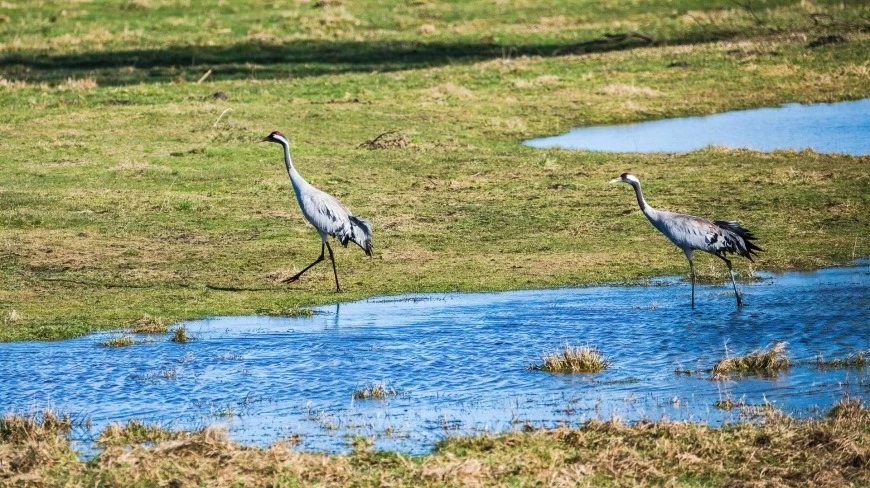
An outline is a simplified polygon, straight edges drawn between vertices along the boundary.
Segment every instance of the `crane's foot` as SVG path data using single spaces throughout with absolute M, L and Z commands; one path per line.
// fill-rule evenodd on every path
M 335 293 L 343 293 L 343 290 L 339 287 L 337 287 L 335 291 Z
M 300 275 L 294 275 L 294 276 L 281 280 L 281 283 L 291 283 L 297 281 L 300 277 Z
M 743 302 L 740 296 L 741 295 L 737 295 L 737 307 L 741 307 L 743 306 Z

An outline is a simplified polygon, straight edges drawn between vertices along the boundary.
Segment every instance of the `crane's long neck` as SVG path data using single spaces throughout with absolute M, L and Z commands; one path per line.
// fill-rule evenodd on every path
M 653 219 L 657 212 L 655 209 L 648 205 L 645 199 L 639 182 L 632 181 L 630 184 L 634 189 L 639 206 L 642 211 L 649 219 Z
M 285 143 L 282 140 L 281 144 L 283 148 L 285 165 L 287 172 L 293 186 L 295 192 L 298 198 L 301 189 L 302 189 L 309 185 L 305 179 L 301 176 L 295 168 L 292 162 L 290 152 L 289 144 Z

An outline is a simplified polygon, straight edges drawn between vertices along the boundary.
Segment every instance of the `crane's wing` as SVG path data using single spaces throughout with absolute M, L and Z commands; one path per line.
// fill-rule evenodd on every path
M 682 249 L 697 249 L 712 252 L 708 249 L 711 234 L 715 232 L 717 228 L 708 220 L 689 215 L 665 211 L 657 211 L 654 220 L 651 219 L 653 225 L 676 245 Z
M 350 211 L 334 197 L 320 190 L 312 191 L 300 196 L 299 203 L 305 217 L 318 231 L 336 237 L 345 227 L 349 226 L 349 221 Z
M 753 255 L 757 255 L 757 252 L 763 252 L 763 250 L 751 241 L 757 239 L 749 230 L 745 228 L 737 221 L 730 221 L 718 220 L 713 222 L 717 229 L 716 235 L 718 247 L 718 254 L 729 252 L 748 258 L 752 262 Z
M 371 232 L 371 225 L 368 220 L 353 216 L 349 210 L 339 201 L 334 197 L 322 191 L 318 190 L 300 197 L 300 205 L 307 220 L 320 232 L 334 237 L 340 241 L 342 245 L 346 247 L 348 242 L 352 241 L 361 247 L 369 257 L 372 253 Z

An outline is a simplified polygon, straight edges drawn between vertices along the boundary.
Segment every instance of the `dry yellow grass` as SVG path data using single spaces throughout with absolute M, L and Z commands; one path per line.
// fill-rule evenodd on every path
M 7 416 L 0 420 L 0 485 L 7 486 L 314 486 L 624 486 L 670 485 L 681 486 L 866 486 L 870 483 L 870 411 L 854 398 L 841 401 L 822 419 L 805 421 L 782 415 L 766 415 L 755 423 L 739 423 L 720 428 L 684 422 L 643 422 L 629 426 L 616 421 L 589 421 L 581 427 L 451 438 L 441 441 L 433 453 L 418 457 L 368 449 L 371 442 L 355 442 L 355 449 L 350 455 L 329 455 L 294 451 L 296 436 L 267 448 L 242 446 L 227 439 L 222 430 L 210 429 L 183 434 L 143 425 L 111 426 L 100 436 L 106 449 L 90 462 L 79 461 L 68 445 L 69 422 L 55 416 L 44 419 Z
M 610 95 L 633 96 L 654 97 L 662 94 L 657 90 L 647 87 L 616 83 L 605 85 L 596 90 L 597 93 Z
M 141 334 L 163 334 L 168 332 L 169 325 L 165 319 L 146 314 L 132 323 L 130 328 L 132 333 Z
M 562 351 L 550 352 L 544 354 L 540 365 L 536 364 L 529 367 L 530 369 L 550 372 L 565 373 L 596 373 L 608 368 L 612 364 L 597 348 L 589 346 L 572 346 L 566 342 L 563 347 Z
M 65 90 L 80 91 L 89 90 L 93 89 L 97 87 L 97 80 L 91 77 L 78 79 L 70 77 L 65 82 L 57 87 L 61 90 Z
M 730 374 L 760 374 L 773 375 L 782 370 L 788 369 L 790 365 L 790 361 L 785 352 L 786 343 L 781 341 L 776 343 L 767 350 L 762 349 L 756 350 L 743 356 L 730 357 L 726 357 L 717 362 L 713 367 L 712 372 L 714 377 L 722 376 Z
M 123 425 L 119 423 L 111 423 L 102 431 L 96 439 L 97 444 L 103 447 L 112 446 L 126 446 L 146 443 L 156 443 L 171 440 L 176 440 L 186 438 L 196 434 L 195 432 L 187 432 L 167 429 L 156 424 L 147 424 L 134 419 L 129 421 Z

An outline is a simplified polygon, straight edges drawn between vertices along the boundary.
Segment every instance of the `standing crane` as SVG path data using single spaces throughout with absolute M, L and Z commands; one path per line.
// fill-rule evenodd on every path
M 260 141 L 277 143 L 283 146 L 285 166 L 293 187 L 297 201 L 305 218 L 318 232 L 322 243 L 320 256 L 312 263 L 293 276 L 281 281 L 285 283 L 297 281 L 308 269 L 324 260 L 324 251 L 328 250 L 334 273 L 337 293 L 342 291 L 339 283 L 333 251 L 328 241 L 329 236 L 336 238 L 345 247 L 352 241 L 361 247 L 367 256 L 372 256 L 371 225 L 368 220 L 354 216 L 347 208 L 334 197 L 310 185 L 297 171 L 291 161 L 289 140 L 280 132 L 274 131 Z
M 752 261 L 752 256 L 763 250 L 752 242 L 755 238 L 750 231 L 744 228 L 736 221 L 727 221 L 721 220 L 713 221 L 689 215 L 657 210 L 648 205 L 644 198 L 639 179 L 632 174 L 624 173 L 618 178 L 612 179 L 611 183 L 627 183 L 633 187 L 641 210 L 653 226 L 684 252 L 690 265 L 692 288 L 692 307 L 694 308 L 695 273 L 693 262 L 693 250 L 700 250 L 717 256 L 726 263 L 734 290 L 738 307 L 742 306 L 742 300 L 736 286 L 731 261 L 726 257 L 726 253 L 735 253 Z

